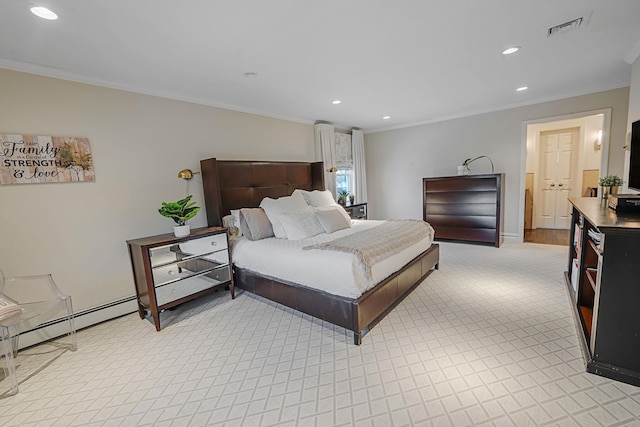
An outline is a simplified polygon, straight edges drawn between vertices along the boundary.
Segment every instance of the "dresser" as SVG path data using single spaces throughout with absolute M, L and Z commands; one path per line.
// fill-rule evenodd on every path
M 344 207 L 347 212 L 352 219 L 367 219 L 367 203 L 354 204 L 353 205 L 345 206 Z
M 640 244 L 640 212 L 617 212 L 607 206 L 606 200 L 590 197 L 569 199 L 572 206 L 572 238 L 565 277 L 568 289 L 588 372 L 640 386 L 640 319 L 638 312 L 640 297 L 640 262 L 637 255 Z
M 501 233 L 503 226 L 504 173 L 500 173 L 423 178 L 423 219 L 431 224 L 435 231 L 435 240 L 452 241 L 490 245 L 499 247 L 503 240 Z
M 164 310 L 173 307 L 223 287 L 229 288 L 232 298 L 234 298 L 234 287 L 230 261 L 227 229 L 219 227 L 194 229 L 188 237 L 176 238 L 173 233 L 135 239 L 127 241 L 133 272 L 140 317 L 144 319 L 148 312 L 153 319 L 157 331 L 161 330 L 160 313 Z

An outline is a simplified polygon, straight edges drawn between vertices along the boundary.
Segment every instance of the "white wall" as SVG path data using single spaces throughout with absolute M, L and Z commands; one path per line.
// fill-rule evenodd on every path
M 521 237 L 520 220 L 524 215 L 523 199 L 525 150 L 523 124 L 528 121 L 608 108 L 612 108 L 612 117 L 608 172 L 622 174 L 624 160 L 623 149 L 627 117 L 629 88 L 614 90 L 468 117 L 401 129 L 365 134 L 365 151 L 367 162 L 370 218 L 422 218 L 422 177 L 456 175 L 458 166 L 467 158 L 483 155 L 491 156 L 497 171 L 505 173 L 505 237 L 517 240 Z M 490 173 L 490 164 L 482 159 L 471 164 L 471 173 Z
M 84 136 L 90 139 L 97 181 L 82 183 L 0 185 L 0 267 L 9 275 L 25 275 L 51 272 L 62 289 L 72 296 L 75 310 L 79 311 L 136 294 L 125 240 L 145 236 L 171 232 L 173 222 L 159 215 L 157 210 L 162 201 L 176 200 L 186 194 L 186 182 L 177 178 L 178 171 L 186 167 L 199 172 L 199 161 L 204 158 L 314 161 L 313 125 L 264 117 L 10 71 L 0 69 L 0 133 L 72 136 Z M 206 225 L 201 178 L 197 175 L 189 184 L 189 190 L 203 209 L 190 223 L 195 227 Z

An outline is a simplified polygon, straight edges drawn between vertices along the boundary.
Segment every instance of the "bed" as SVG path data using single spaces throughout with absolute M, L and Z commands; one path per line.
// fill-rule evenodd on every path
M 364 334 L 391 310 L 433 271 L 439 268 L 439 245 L 433 243 L 359 297 L 339 295 L 264 273 L 253 269 L 234 266 L 234 282 L 236 287 L 341 327 L 353 332 L 355 345 L 360 345 Z M 324 174 L 322 162 L 286 162 L 219 160 L 213 158 L 200 161 L 208 226 L 222 226 L 222 218 L 234 209 L 257 207 L 266 196 L 275 199 L 291 195 L 296 189 L 309 191 L 324 190 Z

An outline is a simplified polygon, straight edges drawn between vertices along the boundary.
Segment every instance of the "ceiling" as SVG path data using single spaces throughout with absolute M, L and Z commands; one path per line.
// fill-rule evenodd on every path
M 402 127 L 627 86 L 630 79 L 631 65 L 640 52 L 640 0 L 399 0 L 327 0 L 319 2 L 300 0 L 172 0 L 1 0 L 0 5 L 0 67 L 303 122 L 328 121 L 340 128 L 358 127 L 368 131 Z M 581 28 L 547 38 L 548 28 L 583 16 Z M 30 6 L 45 5 L 60 15 L 58 21 L 47 21 L 30 14 Z M 506 56 L 500 52 L 511 45 L 522 46 L 519 52 Z M 529 86 L 528 91 L 516 92 L 520 86 Z M 248 72 L 258 74 L 252 78 L 244 77 Z

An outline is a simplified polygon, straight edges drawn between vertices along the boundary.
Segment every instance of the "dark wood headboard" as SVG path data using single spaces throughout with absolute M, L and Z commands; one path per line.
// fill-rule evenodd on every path
M 291 195 L 295 189 L 314 190 L 325 190 L 323 162 L 286 162 L 264 161 L 228 161 L 213 158 L 200 161 L 208 226 L 222 226 L 222 217 L 229 214 L 231 209 L 237 209 L 258 206 L 264 197 L 276 198 Z

